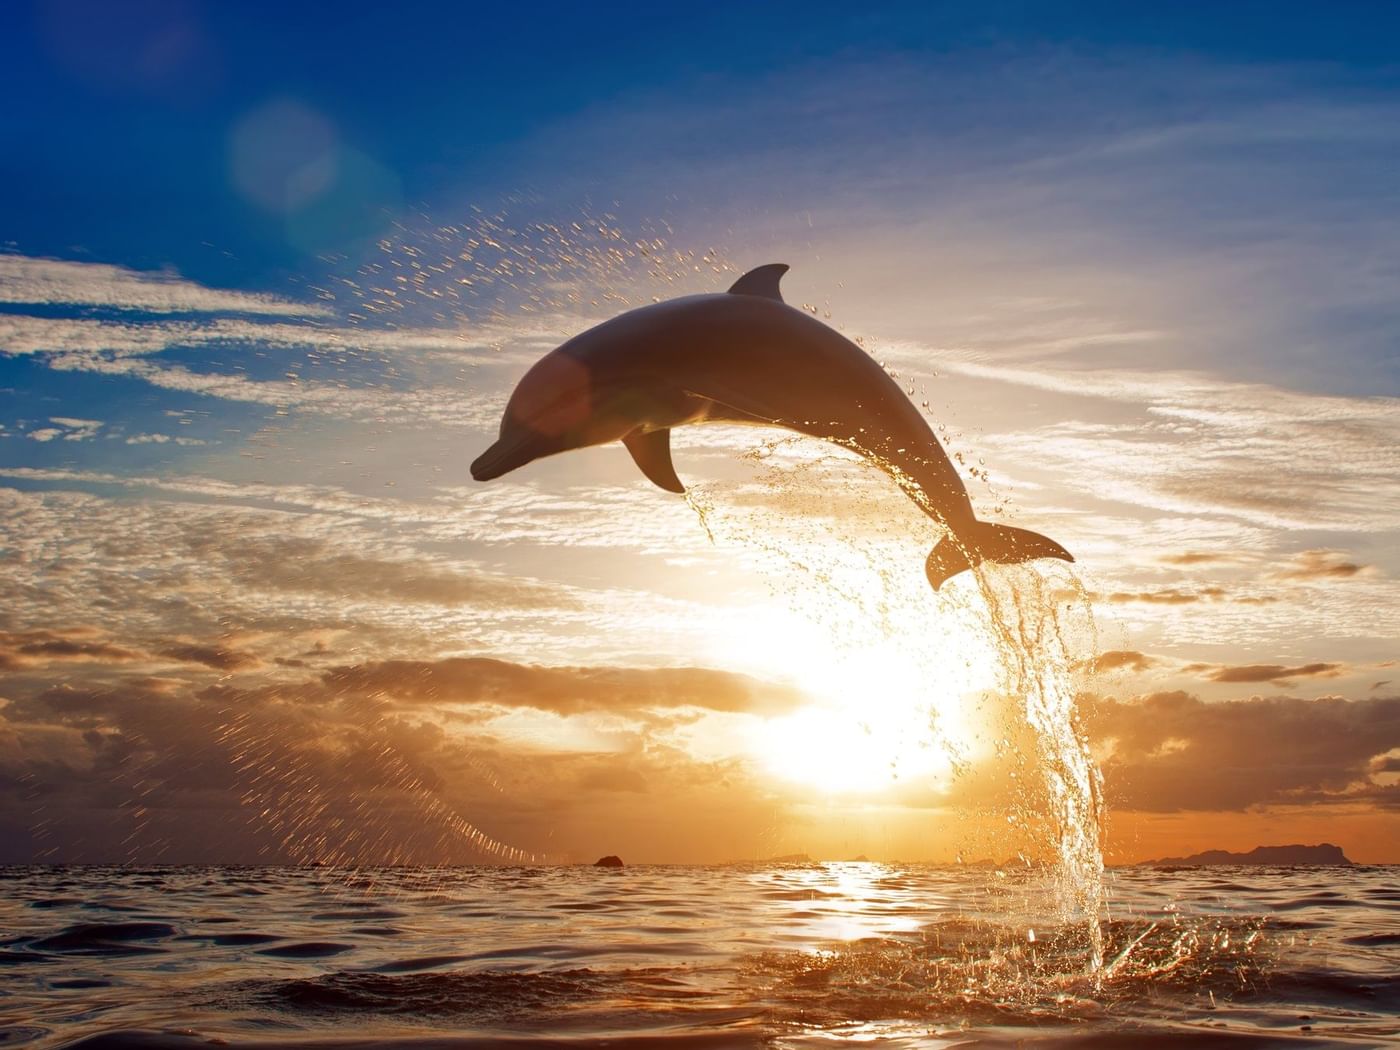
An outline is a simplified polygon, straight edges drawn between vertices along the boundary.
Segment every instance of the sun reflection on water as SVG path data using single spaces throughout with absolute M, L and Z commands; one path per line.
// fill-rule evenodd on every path
M 850 943 L 873 938 L 890 938 L 915 933 L 926 918 L 928 908 L 938 907 L 939 899 L 923 896 L 917 901 L 891 877 L 891 869 L 885 865 L 861 860 L 765 869 L 755 875 L 774 916 L 774 922 L 788 926 L 786 938 L 796 946 L 812 952 L 826 951 L 832 943 Z

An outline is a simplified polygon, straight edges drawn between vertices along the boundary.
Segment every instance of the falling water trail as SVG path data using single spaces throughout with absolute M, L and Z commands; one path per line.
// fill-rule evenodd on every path
M 1103 807 L 1102 780 L 1081 722 L 1073 667 L 1092 654 L 1093 644 L 1077 654 L 1072 650 L 1077 632 L 1065 617 L 1077 609 L 1092 635 L 1093 621 L 1087 597 L 1075 579 L 1073 591 L 1056 590 L 1035 569 L 986 567 L 976 570 L 977 585 L 986 603 L 989 625 L 996 639 L 1006 679 L 1004 688 L 1008 696 L 1023 698 L 1025 720 L 1035 734 L 1043 776 L 1045 814 L 1053 830 L 1057 857 L 1056 878 L 1059 901 L 1066 920 L 1083 922 L 1089 955 L 1089 972 L 1097 983 L 1101 978 L 1105 960 L 1101 916 L 1106 902 L 1102 845 Z
M 884 482 L 868 471 L 851 471 L 851 458 L 838 453 L 784 458 L 782 451 L 814 446 L 808 439 L 784 438 L 765 443 L 742 457 L 761 471 L 761 485 L 775 511 L 746 511 L 725 485 L 692 486 L 686 498 L 713 544 L 733 540 L 779 570 L 769 581 L 805 617 L 825 622 L 835 644 L 845 628 L 892 635 L 902 646 L 928 650 L 926 664 L 936 666 L 949 631 L 978 639 L 994 655 L 999 702 L 1013 704 L 1003 727 L 1008 738 L 1032 736 L 1038 790 L 1019 779 L 1012 789 L 1017 798 L 1007 818 L 1013 832 L 1033 832 L 1035 851 L 1054 855 L 1052 877 L 1059 919 L 1069 937 L 1081 945 L 1083 972 L 1098 987 L 1103 975 L 1105 949 L 1101 918 L 1106 903 L 1102 849 L 1102 783 L 1080 718 L 1078 670 L 1091 665 L 1098 644 L 1091 606 L 1073 571 L 1062 566 L 982 566 L 931 597 L 940 630 L 929 631 L 930 594 L 920 572 L 917 580 L 882 537 L 895 532 L 905 501 L 890 504 Z M 952 740 L 940 740 L 958 775 L 968 767 Z M 915 522 L 907 544 L 928 542 L 920 530 L 937 531 L 927 520 Z M 852 520 L 864 521 L 875 540 L 861 539 L 850 530 Z M 871 585 L 863 590 L 850 584 L 862 572 Z M 813 511 L 808 495 L 823 492 L 822 506 Z
M 1042 814 L 1050 826 L 1056 854 L 1056 890 L 1064 921 L 1083 923 L 1088 952 L 1088 972 L 1098 986 L 1103 972 L 1104 946 L 1101 918 L 1105 903 L 1102 833 L 1103 817 L 1102 780 L 1080 720 L 1074 666 L 1090 664 L 1098 648 L 1091 604 L 1073 571 L 1058 565 L 1041 570 L 1028 566 L 1005 566 L 975 561 L 970 575 L 983 601 L 988 629 L 999 659 L 1002 694 L 1021 700 L 1024 721 L 1034 734 L 1043 781 Z M 883 467 L 908 495 L 927 508 L 926 495 L 888 462 Z M 1077 612 L 1081 619 L 1077 628 L 1068 618 Z M 1065 586 L 1054 586 L 1051 581 L 1064 576 Z M 953 455 L 962 464 L 962 453 Z

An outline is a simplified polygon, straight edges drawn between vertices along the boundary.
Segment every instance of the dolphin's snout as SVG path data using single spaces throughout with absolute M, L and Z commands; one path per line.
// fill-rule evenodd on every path
M 477 481 L 488 481 L 500 476 L 504 472 L 499 470 L 493 470 L 492 454 L 490 449 L 471 463 L 470 471 L 472 478 Z
M 537 457 L 528 436 L 516 435 L 499 439 L 471 464 L 470 471 L 474 481 L 489 481 L 504 475 L 528 463 Z

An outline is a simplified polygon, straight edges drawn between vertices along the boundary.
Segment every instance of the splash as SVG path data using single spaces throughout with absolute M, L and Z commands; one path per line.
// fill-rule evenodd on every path
M 461 391 L 472 386 L 463 370 L 520 346 L 531 355 L 604 315 L 711 285 L 734 269 L 716 249 L 677 248 L 665 219 L 627 224 L 610 210 L 585 207 L 566 217 L 525 218 L 536 207 L 514 198 L 493 211 L 475 207 L 447 224 L 422 213 L 403 213 L 369 257 L 324 256 L 328 272 L 310 288 L 336 319 L 337 350 L 290 345 L 279 350 L 279 367 L 297 388 L 295 406 L 312 410 L 315 388 L 373 390 L 361 403 L 338 402 L 340 410 L 382 425 L 390 415 L 399 428 L 475 425 L 478 405 Z M 535 864 L 543 856 L 492 834 L 459 811 L 393 742 L 393 727 L 381 710 L 340 707 L 338 732 L 290 742 L 258 711 L 233 702 L 221 715 L 215 736 L 237 785 L 250 824 L 264 839 L 263 857 L 348 869 L 360 864 L 475 860 Z M 259 436 L 269 444 L 282 440 L 298 426 L 314 425 L 310 413 L 293 414 L 288 408 Z M 469 771 L 496 795 L 508 793 L 492 765 L 467 754 Z M 140 818 L 139 798 L 130 809 Z
M 1214 1010 L 1216 1002 L 1266 984 L 1286 932 L 1257 917 L 1172 916 L 1158 919 L 1136 918 L 1106 922 L 1102 937 L 1113 961 L 1093 976 L 1076 971 L 1083 951 L 1075 930 L 1062 927 L 1014 928 L 991 919 L 941 919 L 924 928 L 919 939 L 871 938 L 819 952 L 770 952 L 759 955 L 748 967 L 752 981 L 768 988 L 780 1016 L 805 1027 L 831 1029 L 854 1022 L 889 1022 L 896 1017 L 926 1023 L 930 1017 L 976 1025 L 1038 1025 L 1101 1020 L 1111 1008 L 1133 1013 L 1152 1003 L 1160 1011 L 1163 1000 L 1179 1004 L 1178 1009 Z M 1111 1045 L 1134 1045 L 1131 1037 Z
M 1105 960 L 1101 917 L 1105 904 L 1102 835 L 1103 819 L 1102 780 L 1080 719 L 1075 668 L 1093 654 L 1095 646 L 1075 647 L 1087 632 L 1092 641 L 1093 621 L 1089 600 L 1072 576 L 1073 588 L 1054 587 L 1034 569 L 982 566 L 975 574 L 1003 660 L 1005 694 L 1023 699 L 1025 723 L 1033 730 L 1042 774 L 1044 816 L 1057 857 L 1055 872 L 1063 918 L 1084 923 L 1091 973 L 1100 974 Z
M 1102 785 L 1081 720 L 1078 674 L 1091 663 L 1097 642 L 1090 602 L 1070 570 L 1062 566 L 982 566 L 932 594 L 918 567 L 941 531 L 904 500 L 889 499 L 889 470 L 853 469 L 863 458 L 809 439 L 782 437 L 749 449 L 742 458 L 757 475 L 748 481 L 692 487 L 687 499 L 713 544 L 738 546 L 795 614 L 812 621 L 824 632 L 823 655 L 809 654 L 803 661 L 814 671 L 802 685 L 818 690 L 831 683 L 864 693 L 855 704 L 868 734 L 871 707 L 899 710 L 904 735 L 925 735 L 924 746 L 938 748 L 970 797 L 986 793 L 987 767 L 1002 766 L 1006 780 L 993 789 L 1006 809 L 1000 847 L 1009 841 L 1027 866 L 1046 858 L 1061 927 L 1077 931 L 1083 970 L 1097 980 L 1104 967 L 1102 821 Z M 975 738 L 990 728 L 996 736 L 995 755 L 984 754 Z M 814 756 L 813 769 L 826 779 L 830 767 Z M 804 741 L 785 726 L 788 748 Z M 871 684 L 897 695 L 871 698 Z M 855 664 L 860 674 L 842 674 L 841 664 Z M 884 664 L 872 669 L 872 653 Z

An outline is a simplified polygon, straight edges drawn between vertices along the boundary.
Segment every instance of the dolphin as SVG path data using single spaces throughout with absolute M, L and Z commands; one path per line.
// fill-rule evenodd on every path
M 826 440 L 855 451 L 890 475 L 920 508 L 948 531 L 926 559 L 926 575 L 935 590 L 951 577 L 984 561 L 1008 564 L 1043 558 L 1075 560 L 1060 544 L 1036 532 L 977 520 L 962 480 L 924 417 L 885 370 L 859 347 L 806 312 L 785 304 L 778 289 L 786 264 L 768 264 L 747 272 L 725 293 L 686 296 L 634 309 L 576 335 L 538 361 L 519 382 L 505 407 L 498 440 L 470 465 L 477 481 L 492 480 L 545 456 L 621 440 L 647 479 L 671 493 L 686 491 L 671 462 L 670 433 L 677 426 L 710 422 L 776 426 Z

